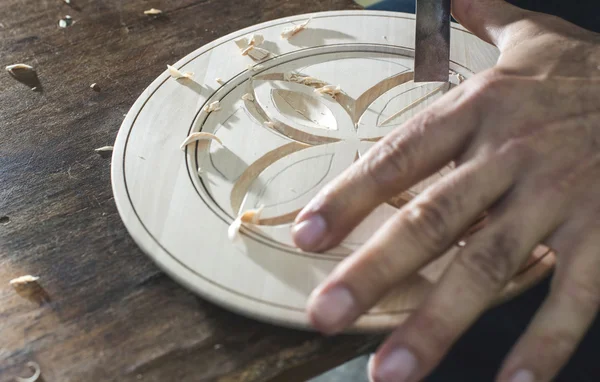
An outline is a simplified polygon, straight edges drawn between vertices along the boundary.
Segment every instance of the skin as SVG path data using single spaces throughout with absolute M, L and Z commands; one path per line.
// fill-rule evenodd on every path
M 379 204 L 407 189 L 454 159 L 457 168 L 398 211 L 363 247 L 343 261 L 309 299 L 308 312 L 314 327 L 330 335 L 341 331 L 374 305 L 391 287 L 446 251 L 484 210 L 488 212 L 488 226 L 474 234 L 419 309 L 389 336 L 370 362 L 369 373 L 373 381 L 415 382 L 425 378 L 444 356 L 452 345 L 490 305 L 540 241 L 556 250 L 557 262 L 549 295 L 500 368 L 496 381 L 525 382 L 550 381 L 568 360 L 596 316 L 600 301 L 600 36 L 555 17 L 524 11 L 500 0 L 454 0 L 453 16 L 479 37 L 497 46 L 502 51 L 497 66 L 464 82 L 374 146 L 365 156 L 320 192 L 298 216 L 292 231 L 297 245 L 306 251 L 323 251 L 335 246 Z

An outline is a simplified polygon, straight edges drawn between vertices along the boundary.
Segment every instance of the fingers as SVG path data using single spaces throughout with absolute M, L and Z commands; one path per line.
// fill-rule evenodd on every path
M 581 230 L 571 238 L 584 238 L 584 241 L 574 245 L 559 245 L 559 268 L 555 274 L 550 294 L 519 341 L 508 356 L 498 377 L 498 381 L 519 382 L 540 382 L 551 381 L 559 371 L 567 362 L 596 316 L 600 302 L 600 223 L 595 230 Z
M 459 168 L 413 200 L 385 224 L 364 246 L 338 266 L 321 287 L 313 292 L 308 305 L 309 316 L 314 326 L 323 332 L 332 333 L 339 331 L 351 323 L 362 313 L 370 308 L 394 285 L 446 251 L 481 213 L 511 186 L 518 170 L 518 162 L 513 155 L 505 161 L 475 159 Z
M 493 302 L 499 293 L 518 270 L 536 244 L 557 226 L 561 215 L 557 210 L 547 207 L 562 200 L 557 193 L 539 196 L 532 202 L 530 192 L 515 192 L 490 212 L 490 220 L 488 226 L 471 237 L 468 242 L 423 304 L 401 327 L 397 329 L 383 345 L 374 358 L 371 378 L 377 382 L 415 382 L 421 380 L 433 369 L 455 341 Z M 405 363 L 394 367 L 398 354 L 402 354 Z
M 510 25 L 522 19 L 531 12 L 522 9 L 512 5 L 504 0 L 454 0 L 452 3 L 452 14 L 460 23 L 480 38 L 490 43 L 502 48 L 505 33 Z
M 474 106 L 468 107 L 460 100 L 463 90 L 458 87 L 449 92 L 428 110 L 420 114 L 376 144 L 358 161 L 317 195 L 303 210 L 298 216 L 292 232 L 296 245 L 307 251 L 321 251 L 335 246 L 363 219 L 378 205 L 408 188 L 437 170 L 452 160 L 460 152 L 470 133 L 477 124 L 477 114 Z

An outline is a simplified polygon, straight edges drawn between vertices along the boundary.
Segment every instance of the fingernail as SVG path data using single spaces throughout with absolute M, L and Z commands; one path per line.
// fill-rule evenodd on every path
M 315 296 L 310 303 L 311 318 L 319 329 L 328 332 L 334 332 L 341 330 L 341 326 L 345 323 L 346 318 L 351 315 L 355 307 L 355 302 L 354 298 L 348 289 L 340 286 L 336 286 L 326 291 Z
M 323 217 L 319 214 L 315 214 L 293 226 L 292 231 L 295 243 L 301 248 L 311 250 L 316 250 L 323 240 L 326 232 L 326 223 Z
M 535 380 L 534 374 L 531 371 L 522 369 L 522 370 L 517 371 L 513 376 L 510 382 L 534 382 Z
M 398 348 L 386 355 L 380 363 L 376 367 L 372 366 L 373 381 L 378 382 L 403 382 L 408 381 L 411 376 L 415 373 L 417 366 L 417 359 L 410 351 L 404 348 Z
M 377 382 L 373 380 L 373 376 L 374 372 L 373 373 L 374 359 L 374 354 L 371 354 L 369 357 L 367 365 L 367 374 L 369 381 L 370 382 Z

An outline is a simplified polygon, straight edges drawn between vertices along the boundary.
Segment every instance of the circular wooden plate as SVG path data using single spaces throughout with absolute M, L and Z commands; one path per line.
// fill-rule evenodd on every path
M 306 253 L 294 247 L 290 233 L 292 219 L 317 191 L 357 159 L 380 138 L 469 76 L 494 65 L 499 52 L 457 25 L 452 28 L 451 83 L 413 83 L 414 16 L 400 13 L 348 11 L 304 15 L 257 25 L 219 39 L 199 49 L 173 65 L 182 72 L 194 72 L 191 79 L 174 79 L 166 70 L 143 93 L 126 116 L 116 140 L 112 163 L 112 181 L 116 203 L 125 225 L 139 246 L 174 279 L 207 299 L 248 316 L 286 326 L 309 328 L 304 305 L 311 292 L 344 257 L 364 242 L 398 208 L 434 180 L 452 170 L 451 165 L 373 212 L 339 247 L 325 253 Z M 404 320 L 418 305 L 460 248 L 456 247 L 391 292 L 382 302 L 358 320 L 352 330 L 375 330 L 391 328 Z M 541 278 L 552 266 L 553 258 L 545 248 L 540 248 L 499 299 L 511 297 Z M 234 242 L 228 236 L 228 228 L 241 212 L 263 207 L 259 224 L 245 224 Z M 221 139 L 195 142 L 180 150 L 181 143 L 193 132 L 211 133 Z M 284 28 L 300 24 L 311 17 L 306 29 L 287 40 L 279 37 Z M 247 55 L 240 54 L 254 33 L 262 35 L 265 40 Z M 331 84 L 333 93 L 321 95 L 314 89 Z M 207 113 L 206 108 L 217 100 L 221 109 Z M 268 54 L 259 64 L 253 59 Z

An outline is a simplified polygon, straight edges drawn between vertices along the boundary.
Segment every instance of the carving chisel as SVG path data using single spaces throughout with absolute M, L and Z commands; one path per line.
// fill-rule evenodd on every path
M 449 78 L 450 38 L 451 0 L 416 0 L 416 17 L 414 82 L 447 82 Z

